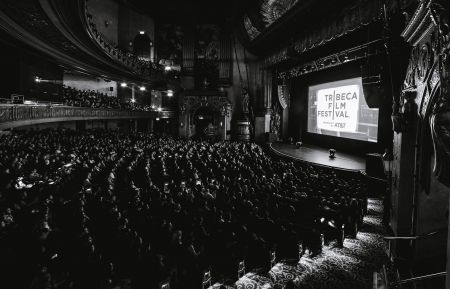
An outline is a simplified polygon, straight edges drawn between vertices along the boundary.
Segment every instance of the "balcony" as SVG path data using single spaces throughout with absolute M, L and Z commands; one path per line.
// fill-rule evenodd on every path
M 0 104 L 0 130 L 29 125 L 43 123 L 68 121 L 85 120 L 129 119 L 160 118 L 175 118 L 175 112 L 163 110 L 161 111 L 143 111 L 131 110 L 109 109 L 96 108 L 74 107 L 59 105 L 26 105 L 4 104 Z

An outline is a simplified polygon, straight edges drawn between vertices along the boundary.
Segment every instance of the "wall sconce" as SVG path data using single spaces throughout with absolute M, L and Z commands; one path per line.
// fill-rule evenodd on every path
M 180 124 L 180 127 L 184 127 L 184 123 L 182 121 Z

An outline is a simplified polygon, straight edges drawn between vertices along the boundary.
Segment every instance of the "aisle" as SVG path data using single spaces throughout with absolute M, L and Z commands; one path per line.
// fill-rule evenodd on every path
M 311 258 L 303 257 L 298 265 L 295 266 L 279 263 L 274 266 L 269 273 L 270 279 L 250 273 L 245 276 L 236 282 L 237 288 L 242 289 L 272 288 L 278 285 L 284 285 L 290 280 L 294 281 L 298 288 L 325 289 L 367 289 L 372 288 L 372 282 L 373 272 L 379 269 L 387 260 L 383 238 L 385 231 L 382 224 L 382 201 L 377 199 L 369 199 L 368 206 L 368 212 L 364 219 L 364 223 L 357 235 L 357 239 L 345 239 L 343 248 L 335 248 L 331 246 L 325 246 L 321 255 Z

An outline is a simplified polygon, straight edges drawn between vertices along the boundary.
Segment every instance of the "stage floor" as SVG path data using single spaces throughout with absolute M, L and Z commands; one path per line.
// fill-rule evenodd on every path
M 318 165 L 336 168 L 339 169 L 353 171 L 365 171 L 365 158 L 345 153 L 336 150 L 336 156 L 334 159 L 330 159 L 328 149 L 318 147 L 309 145 L 304 145 L 297 149 L 294 145 L 290 144 L 276 143 L 272 143 L 271 147 L 276 153 L 299 160 L 312 163 Z

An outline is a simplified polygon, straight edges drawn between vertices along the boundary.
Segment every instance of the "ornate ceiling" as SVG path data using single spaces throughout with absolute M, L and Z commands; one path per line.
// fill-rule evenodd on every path
M 158 21 L 164 23 L 182 23 L 186 22 L 207 23 L 219 23 L 224 22 L 233 17 L 237 9 L 237 1 L 235 0 L 218 1 L 204 0 L 151 0 L 120 0 L 122 3 L 126 3 L 153 17 Z M 243 3 L 239 3 L 240 6 Z
M 96 47 L 88 36 L 86 29 L 81 20 L 82 13 L 76 13 L 81 11 L 80 1 L 67 1 L 62 6 L 60 1 L 45 1 L 23 0 L 19 1 L 3 0 L 0 3 L 0 28 L 27 46 L 31 50 L 37 50 L 67 69 L 95 75 L 100 77 L 121 79 L 123 78 L 132 79 L 138 83 L 147 83 L 149 80 L 137 75 L 125 67 L 112 62 L 107 58 L 105 54 Z

